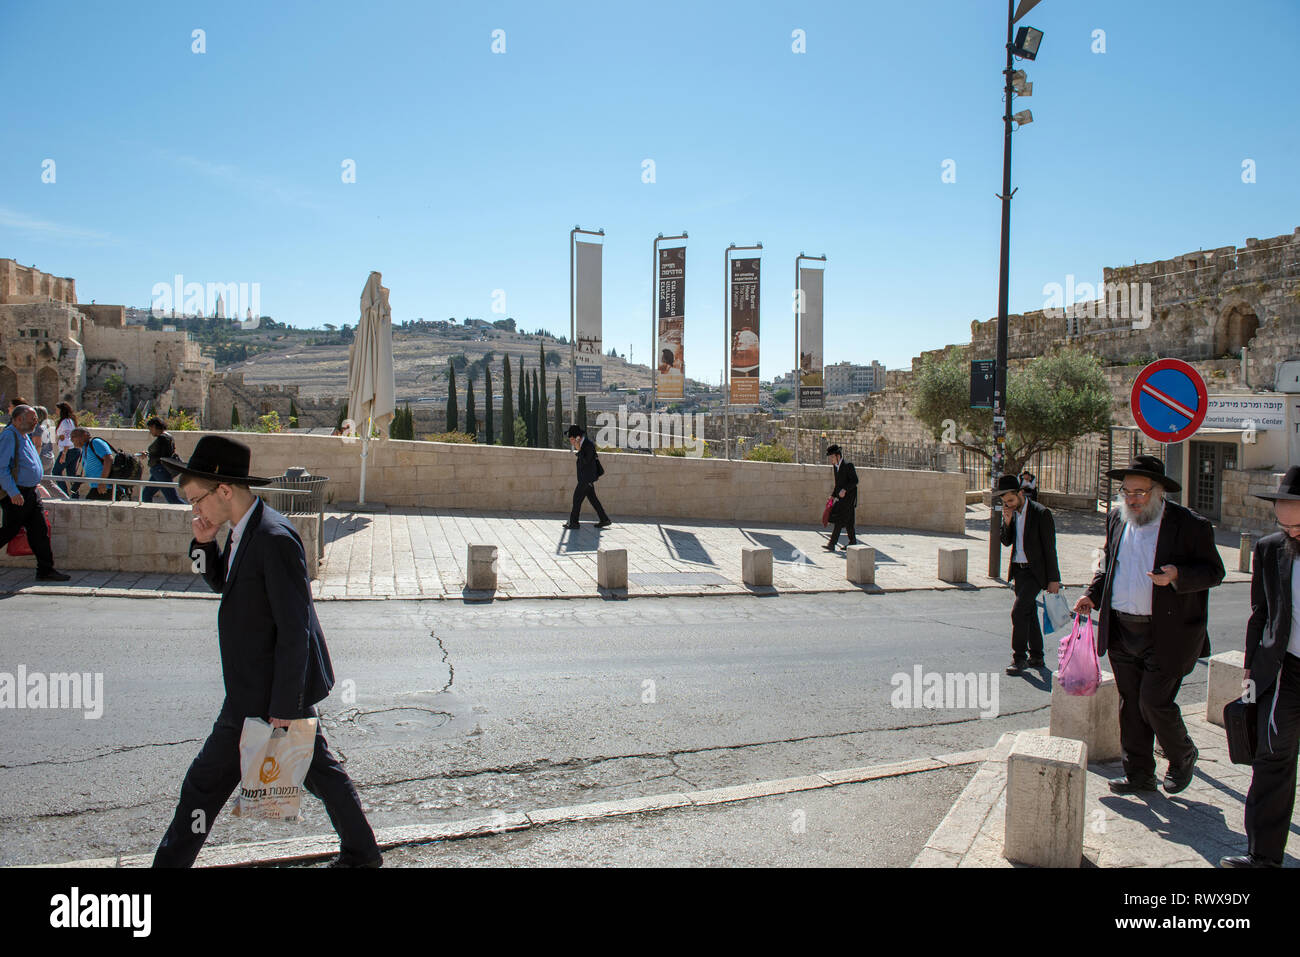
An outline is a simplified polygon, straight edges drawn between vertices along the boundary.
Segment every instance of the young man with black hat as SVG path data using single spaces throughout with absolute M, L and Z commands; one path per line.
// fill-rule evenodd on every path
M 589 500 L 596 511 L 599 520 L 597 524 L 598 529 L 608 527 L 612 523 L 595 494 L 595 483 L 604 472 L 598 460 L 595 443 L 588 437 L 580 426 L 574 424 L 569 427 L 567 435 L 570 446 L 576 452 L 577 482 L 573 496 L 571 514 L 563 529 L 578 529 L 580 512 L 584 498 Z
M 1276 493 L 1254 496 L 1272 502 L 1279 531 L 1258 541 L 1252 557 L 1251 614 L 1246 630 L 1245 675 L 1253 689 L 1258 715 L 1256 755 L 1252 764 L 1252 778 L 1244 809 L 1248 854 L 1222 858 L 1221 867 L 1281 867 L 1295 803 L 1298 743 L 1300 739 L 1300 467 L 1294 466 L 1287 470 Z
M 833 502 L 830 517 L 833 527 L 829 542 L 823 549 L 832 552 L 836 550 L 841 529 L 846 529 L 848 534 L 847 545 L 857 545 L 854 518 L 858 498 L 857 494 L 858 480 L 853 463 L 845 462 L 840 445 L 830 445 L 826 452 L 834 471 L 834 487 L 832 493 Z
M 1007 579 L 1013 583 L 1016 596 L 1011 615 L 1013 658 L 1005 673 L 1012 676 L 1020 675 L 1025 669 L 1044 667 L 1044 640 L 1037 616 L 1037 595 L 1044 589 L 1055 595 L 1061 588 L 1053 515 L 1049 509 L 1033 500 L 1015 475 L 1003 475 L 993 493 L 1001 505 L 1001 544 L 1011 547 Z
M 1157 738 L 1169 763 L 1163 786 L 1169 794 L 1181 792 L 1190 783 L 1198 751 L 1189 736 L 1175 700 L 1183 679 L 1201 658 L 1210 654 L 1208 635 L 1208 590 L 1222 583 L 1225 573 L 1210 521 L 1195 512 L 1165 499 L 1165 492 L 1180 492 L 1181 485 L 1166 475 L 1161 460 L 1141 454 L 1127 467 L 1106 472 L 1108 477 L 1121 481 L 1120 495 L 1108 515 L 1102 566 L 1073 610 L 1079 615 L 1098 610 L 1097 654 L 1109 654 L 1120 699 L 1120 729 L 1125 777 L 1110 780 L 1110 790 L 1122 794 L 1157 790 L 1153 744 Z
M 215 434 L 201 437 L 188 463 L 169 456 L 160 461 L 177 478 L 184 497 L 195 513 L 190 555 L 212 589 L 221 594 L 217 627 L 226 695 L 213 729 L 185 776 L 176 813 L 157 850 L 154 867 L 188 867 L 193 864 L 215 819 L 241 780 L 239 744 L 245 717 L 259 717 L 278 728 L 288 727 L 292 719 L 315 717 L 315 704 L 328 696 L 334 681 L 331 662 L 311 597 L 306 554 L 293 524 L 250 492 L 250 486 L 267 484 L 268 479 L 249 475 L 250 451 L 247 445 Z M 340 853 L 332 867 L 379 867 L 382 857 L 351 780 L 332 753 L 318 723 L 313 760 L 303 786 L 322 801 L 340 838 Z M 219 550 L 215 541 L 219 528 L 228 522 L 231 527 L 224 548 Z

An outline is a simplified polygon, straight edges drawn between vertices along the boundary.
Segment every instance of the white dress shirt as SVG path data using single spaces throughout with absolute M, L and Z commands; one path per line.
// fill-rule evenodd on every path
M 1016 532 L 1015 551 L 1013 557 L 1013 563 L 1027 563 L 1028 559 L 1024 549 L 1023 539 L 1029 501 L 1029 497 L 1025 495 L 1021 510 L 1017 513 L 1016 524 Z
M 232 528 L 230 542 L 230 549 L 227 561 L 227 569 L 233 566 L 235 555 L 248 521 L 257 505 L 256 499 L 242 517 Z
M 1164 505 L 1156 520 L 1144 526 L 1138 526 L 1128 522 L 1124 527 L 1118 553 L 1118 565 L 1113 580 L 1111 602 L 1111 609 L 1131 614 L 1142 615 L 1152 615 L 1153 583 L 1146 573 L 1154 570 L 1156 547 L 1164 510 Z

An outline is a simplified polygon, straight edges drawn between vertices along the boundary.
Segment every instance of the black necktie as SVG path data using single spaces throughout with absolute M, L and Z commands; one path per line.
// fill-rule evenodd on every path
M 223 567 L 223 580 L 229 572 L 229 562 L 231 551 L 231 547 L 233 536 L 233 527 L 227 537 L 226 543 L 221 555 Z

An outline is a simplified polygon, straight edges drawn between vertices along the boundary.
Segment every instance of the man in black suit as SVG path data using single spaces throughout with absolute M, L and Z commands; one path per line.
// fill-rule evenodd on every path
M 1061 588 L 1053 515 L 1049 509 L 1033 500 L 1015 475 L 1000 476 L 994 495 L 999 498 L 1002 509 L 1000 541 L 1005 546 L 1010 546 L 1008 578 L 1013 584 L 1016 596 L 1011 615 L 1013 659 L 1005 673 L 1014 677 L 1028 668 L 1044 668 L 1044 641 L 1036 611 L 1036 596 L 1044 589 L 1055 595 Z
M 317 716 L 313 705 L 327 697 L 334 682 L 331 662 L 312 601 L 304 547 L 290 521 L 255 497 L 248 486 L 267 484 L 267 479 L 248 475 L 250 451 L 246 444 L 209 434 L 200 439 L 188 464 L 169 456 L 160 460 L 178 478 L 183 496 L 195 512 L 190 557 L 211 588 L 221 594 L 217 625 L 226 696 L 213 729 L 185 776 L 175 817 L 156 851 L 154 867 L 188 867 L 193 864 L 215 819 L 241 780 L 239 744 L 245 717 L 259 717 L 278 728 L 287 728 L 292 719 Z M 331 752 L 318 723 L 313 760 L 303 786 L 322 801 L 340 838 L 340 853 L 332 867 L 378 867 L 383 860 L 351 780 Z M 214 540 L 220 527 L 227 522 L 232 526 L 225 548 L 219 551 Z
M 858 479 L 854 465 L 845 461 L 840 446 L 831 444 L 826 453 L 834 472 L 833 502 L 830 517 L 833 527 L 829 542 L 823 549 L 832 552 L 836 550 L 841 529 L 846 529 L 848 534 L 847 545 L 857 545 L 854 520 L 856 506 L 858 502 Z
M 567 434 L 571 448 L 576 452 L 577 482 L 573 496 L 571 514 L 568 523 L 562 526 L 567 529 L 577 529 L 579 525 L 579 516 L 584 498 L 589 500 L 596 511 L 599 519 L 596 527 L 603 528 L 608 527 L 612 523 L 595 494 L 595 483 L 604 471 L 598 459 L 595 443 L 585 435 L 584 430 L 575 424 L 569 427 Z
M 1181 485 L 1165 475 L 1163 463 L 1152 456 L 1137 456 L 1128 468 L 1107 471 L 1108 477 L 1121 481 L 1120 497 L 1109 512 L 1102 565 L 1073 610 L 1080 615 L 1098 609 L 1097 653 L 1109 654 L 1120 699 L 1120 727 L 1125 777 L 1110 781 L 1110 790 L 1122 794 L 1157 790 L 1153 741 L 1158 739 L 1169 764 L 1163 785 L 1168 794 L 1178 793 L 1190 783 L 1198 752 L 1190 738 L 1175 700 L 1183 679 L 1210 650 L 1207 630 L 1209 589 L 1220 584 L 1226 574 L 1209 520 L 1165 498 L 1165 491 L 1179 492 Z
M 1248 855 L 1222 858 L 1221 867 L 1281 867 L 1295 801 L 1298 743 L 1300 739 L 1300 586 L 1300 466 L 1289 467 L 1276 493 L 1256 496 L 1273 504 L 1279 532 L 1263 538 L 1255 545 L 1252 570 L 1251 613 L 1246 632 L 1245 676 L 1258 704 L 1258 736 L 1250 786 L 1245 805 L 1245 826 L 1248 842 Z

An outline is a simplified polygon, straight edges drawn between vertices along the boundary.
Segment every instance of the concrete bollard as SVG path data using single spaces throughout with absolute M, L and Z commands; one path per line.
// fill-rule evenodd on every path
M 1119 695 L 1113 674 L 1102 671 L 1100 685 L 1093 696 L 1068 695 L 1054 678 L 1050 702 L 1050 736 L 1081 741 L 1086 745 L 1089 759 L 1098 762 L 1111 761 L 1122 757 L 1119 721 Z
M 1229 703 L 1241 697 L 1243 693 L 1244 663 L 1244 651 L 1227 651 L 1212 656 L 1209 660 L 1207 683 L 1207 698 L 1205 716 L 1207 721 L 1220 727 L 1224 726 L 1223 709 Z
M 773 582 L 773 563 L 772 550 L 768 548 L 744 546 L 742 550 L 742 579 L 744 584 L 750 586 L 771 586 Z
M 967 548 L 944 548 L 940 547 L 938 551 L 938 578 L 943 581 L 956 584 L 967 582 Z
M 597 555 L 597 582 L 599 587 L 605 589 L 621 589 L 626 590 L 628 586 L 628 561 L 626 549 L 618 548 L 598 548 Z
M 1240 537 L 1239 558 L 1239 571 L 1247 574 L 1251 573 L 1252 550 L 1253 548 L 1252 537 L 1249 532 L 1242 532 Z
M 1082 741 L 1020 732 L 1017 736 L 1007 759 L 1006 809 L 1003 857 L 1014 862 L 1041 867 L 1078 868 L 1082 859 L 1088 752 Z
M 847 549 L 846 576 L 847 580 L 856 584 L 874 584 L 875 568 L 875 555 L 874 548 L 864 545 L 850 545 Z
M 497 587 L 497 546 L 469 544 L 467 564 L 467 589 L 478 591 L 495 591 Z

